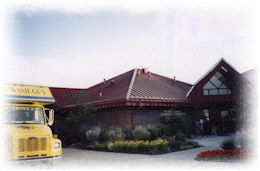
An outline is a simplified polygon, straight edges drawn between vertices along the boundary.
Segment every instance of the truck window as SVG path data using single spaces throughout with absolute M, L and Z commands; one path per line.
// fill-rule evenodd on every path
M 44 124 L 44 115 L 43 110 L 41 107 L 23 106 L 5 106 L 6 122 L 6 123 L 11 124 Z

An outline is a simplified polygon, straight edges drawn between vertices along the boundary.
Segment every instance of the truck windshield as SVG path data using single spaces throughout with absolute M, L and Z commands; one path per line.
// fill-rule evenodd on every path
M 12 124 L 44 124 L 44 115 L 43 110 L 41 107 L 27 106 L 5 106 L 5 112 L 7 116 L 7 123 Z

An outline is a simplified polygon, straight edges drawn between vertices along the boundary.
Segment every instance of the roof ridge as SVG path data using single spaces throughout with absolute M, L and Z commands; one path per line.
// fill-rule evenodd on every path
M 135 69 L 131 69 L 133 70 L 130 70 L 119 75 L 113 77 L 107 80 L 104 81 L 114 80 L 113 79 L 121 76 L 128 73 L 129 72 L 133 71 Z M 86 88 L 86 90 L 87 90 L 94 87 L 99 85 L 102 84 L 103 84 L 103 82 L 99 82 L 101 83 L 98 83 L 90 87 Z
M 134 82 L 136 76 L 137 68 L 135 68 L 130 82 L 126 95 L 126 100 L 128 100 L 130 96 Z
M 171 80 L 174 80 L 174 79 L 161 75 L 153 73 L 152 71 L 151 74 L 164 78 Z M 192 84 L 181 81 L 177 80 L 174 81 L 176 81 L 182 83 L 187 84 L 191 86 L 194 86 Z
M 254 72 L 258 69 L 257 68 L 253 68 L 251 69 L 246 71 L 240 74 L 242 75 L 249 72 Z
M 186 95 L 186 97 L 188 97 L 192 91 L 195 86 L 200 82 L 208 75 L 212 72 L 213 72 L 216 67 L 223 62 L 226 64 L 233 70 L 237 73 L 241 75 L 233 66 L 222 57 L 216 62 L 218 63 L 216 63 L 203 75 L 198 79 L 190 89 Z
M 204 75 L 201 76 L 203 77 L 201 77 L 193 84 L 194 86 L 199 83 L 202 79 L 210 73 L 223 61 L 224 62 L 231 68 L 239 74 L 239 72 L 229 63 L 222 57 L 218 60 L 218 62 L 213 65 Z

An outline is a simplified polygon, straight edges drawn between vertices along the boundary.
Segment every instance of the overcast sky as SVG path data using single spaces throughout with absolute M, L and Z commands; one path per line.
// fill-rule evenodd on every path
M 168 77 L 193 84 L 204 74 L 223 56 L 226 60 L 241 73 L 257 67 L 257 55 L 253 49 L 255 33 L 254 29 L 255 19 L 250 6 L 235 2 L 229 3 L 198 5 L 172 4 L 150 4 L 144 3 L 138 4 L 120 4 L 116 3 L 102 4 L 87 3 L 74 5 L 64 3 L 56 5 L 42 4 L 31 4 L 14 6 L 8 10 L 8 41 L 11 52 L 6 59 L 6 82 L 31 84 L 62 87 L 86 88 L 108 79 L 133 69 L 146 67 L 152 72 Z

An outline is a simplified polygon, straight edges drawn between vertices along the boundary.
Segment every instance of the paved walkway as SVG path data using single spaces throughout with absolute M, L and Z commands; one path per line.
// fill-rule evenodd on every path
M 72 168 L 76 167 L 88 168 L 92 169 L 97 168 L 107 168 L 116 169 L 120 168 L 120 170 L 124 169 L 129 170 L 127 169 L 150 168 L 184 168 L 188 169 L 204 167 L 223 168 L 229 167 L 231 168 L 235 166 L 242 167 L 246 167 L 248 163 L 216 162 L 212 162 L 198 161 L 194 160 L 197 154 L 202 151 L 218 149 L 215 147 L 201 147 L 194 149 L 188 150 L 171 153 L 159 155 L 151 155 L 129 154 L 119 153 L 105 152 L 101 152 L 85 150 L 71 149 L 64 149 L 63 153 L 62 161 L 55 166 L 57 168 Z
M 246 162 L 239 163 L 231 162 L 219 162 L 201 161 L 193 160 L 199 152 L 209 150 L 220 149 L 220 143 L 227 137 L 211 136 L 206 137 L 193 139 L 200 143 L 203 147 L 171 153 L 158 155 L 152 155 L 130 154 L 119 153 L 107 152 L 100 152 L 87 150 L 71 149 L 63 149 L 63 154 L 62 161 L 55 166 L 59 168 L 77 167 L 100 168 L 116 168 L 125 169 L 152 168 L 182 168 L 191 169 L 203 167 L 224 168 L 233 168 L 236 166 L 242 168 L 247 166 L 249 164 Z
M 208 147 L 216 147 L 220 148 L 220 145 L 222 141 L 228 138 L 231 138 L 228 136 L 221 136 L 209 135 L 211 136 L 200 137 L 202 138 L 197 138 L 193 139 L 193 140 L 198 142 L 200 145 Z
M 212 137 L 197 138 L 196 141 L 205 146 L 193 149 L 170 153 L 166 154 L 156 155 L 128 154 L 120 153 L 106 152 L 102 152 L 87 150 L 83 150 L 67 148 L 63 148 L 63 155 L 60 161 L 50 168 L 57 169 L 73 169 L 78 168 L 86 170 L 87 169 L 96 169 L 100 170 L 109 169 L 118 169 L 122 170 L 139 169 L 141 170 L 146 169 L 154 170 L 161 169 L 197 169 L 203 168 L 226 169 L 232 169 L 237 167 L 240 169 L 246 168 L 249 163 L 245 161 L 240 163 L 234 162 L 223 162 L 201 161 L 193 160 L 199 152 L 204 151 L 210 150 L 219 149 L 219 145 L 222 140 L 227 137 L 218 137 L 210 136 Z

